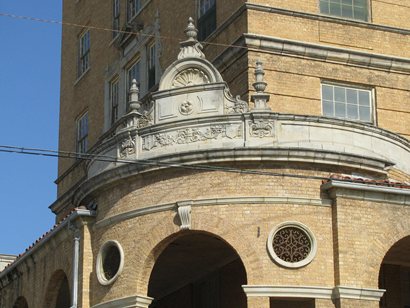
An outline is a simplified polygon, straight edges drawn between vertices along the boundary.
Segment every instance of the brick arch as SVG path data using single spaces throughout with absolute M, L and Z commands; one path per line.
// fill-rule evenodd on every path
M 17 298 L 13 306 L 11 307 L 14 308 L 27 308 L 29 307 L 26 299 L 24 296 L 21 296 Z
M 68 279 L 66 274 L 63 270 L 59 269 L 61 270 L 56 270 L 51 276 L 48 282 L 47 287 L 45 292 L 44 301 L 43 307 L 48 307 L 52 308 L 56 307 L 59 295 L 61 289 L 66 283 L 69 290 L 69 286 Z M 70 294 L 70 292 L 67 293 Z
M 246 272 L 248 284 L 252 284 L 256 280 L 256 276 L 262 267 L 262 263 L 252 246 L 252 239 L 247 240 L 247 236 L 240 231 L 239 227 L 232 224 L 226 219 L 210 214 L 206 215 L 202 214 L 194 217 L 195 223 L 191 229 L 186 231 L 177 231 L 173 228 L 168 227 L 156 228 L 149 242 L 155 244 L 140 250 L 149 252 L 142 257 L 141 270 L 138 278 L 137 287 L 139 294 L 147 294 L 150 276 L 157 259 L 168 245 L 174 241 L 179 237 L 189 234 L 189 232 L 193 232 L 207 234 L 219 238 L 234 250 L 241 260 Z M 225 229 L 232 231 L 221 233 L 220 226 L 229 226 Z M 244 241 L 248 244 L 243 245 Z

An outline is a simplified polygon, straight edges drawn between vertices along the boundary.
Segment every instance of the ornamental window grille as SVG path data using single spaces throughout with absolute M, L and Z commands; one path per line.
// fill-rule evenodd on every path
M 80 76 L 86 72 L 90 66 L 90 32 L 87 30 L 80 35 L 79 40 L 79 55 L 78 72 L 78 76 Z
M 326 84 L 322 84 L 322 103 L 323 115 L 333 117 L 344 119 L 361 121 L 362 122 L 372 122 L 372 91 L 367 89 L 356 88 L 348 86 Z
M 216 28 L 216 0 L 200 0 L 199 5 L 198 34 L 198 38 L 200 41 L 206 39 Z
M 286 262 L 293 263 L 302 261 L 307 258 L 311 251 L 311 242 L 309 237 L 302 229 L 294 227 L 286 227 L 281 229 L 276 232 L 273 238 L 272 246 L 275 253 L 277 257 Z
M 368 21 L 369 17 L 368 0 L 320 0 L 320 12 L 323 14 L 345 18 L 359 20 L 364 21 Z
M 114 39 L 119 33 L 120 25 L 120 0 L 113 0 L 112 5 L 113 3 L 112 14 L 112 25 L 113 31 L 112 33 Z

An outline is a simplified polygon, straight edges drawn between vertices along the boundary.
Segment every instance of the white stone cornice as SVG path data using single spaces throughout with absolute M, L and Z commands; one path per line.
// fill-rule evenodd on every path
M 92 308 L 114 308 L 118 307 L 127 308 L 148 308 L 151 303 L 153 299 L 153 298 L 145 296 L 137 295 L 134 296 L 126 297 L 109 301 L 92 306 Z
M 281 297 L 304 298 L 312 298 L 331 299 L 332 297 L 333 288 L 329 287 L 305 286 L 279 286 L 257 285 L 242 285 L 243 289 L 248 297 Z
M 334 291 L 333 298 L 349 299 L 364 300 L 368 300 L 379 301 L 380 299 L 383 295 L 386 290 L 382 289 L 359 288 L 343 286 L 335 286 Z
M 307 298 L 330 299 L 347 299 L 366 300 L 379 301 L 385 291 L 384 289 L 363 288 L 342 286 L 329 287 L 311 286 L 288 286 L 254 285 L 243 285 L 244 292 L 246 293 L 247 297 L 270 297 Z

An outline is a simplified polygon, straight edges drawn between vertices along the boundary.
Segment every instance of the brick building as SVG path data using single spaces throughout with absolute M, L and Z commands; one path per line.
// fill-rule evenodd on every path
M 57 200 L 49 207 L 56 215 L 56 225 L 0 273 L 0 307 L 80 307 L 84 308 L 133 307 L 256 307 L 410 307 L 410 106 L 410 4 L 396 0 L 308 0 L 304 1 L 260 0 L 111 0 L 66 0 L 63 6 L 62 62 L 59 149 L 64 156 L 59 160 Z

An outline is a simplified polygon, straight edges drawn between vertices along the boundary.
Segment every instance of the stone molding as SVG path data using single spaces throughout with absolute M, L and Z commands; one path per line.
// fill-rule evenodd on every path
M 280 286 L 258 285 L 242 285 L 247 297 L 279 297 L 302 298 L 334 299 L 347 299 L 366 300 L 379 301 L 386 290 L 381 289 L 361 288 L 342 286 L 329 287 L 309 286 Z
M 334 295 L 333 293 L 334 298 L 347 299 L 366 300 L 379 301 L 380 299 L 383 295 L 386 290 L 382 289 L 359 288 L 344 286 L 336 286 L 334 289 Z
M 288 198 L 290 197 L 233 197 L 231 198 L 223 198 L 203 199 L 180 201 L 174 203 L 170 203 L 145 207 L 140 209 L 133 210 L 106 218 L 95 223 L 95 228 L 101 228 L 137 217 L 156 213 L 166 211 L 176 210 L 181 206 L 197 207 L 198 206 L 215 206 L 231 204 L 264 204 L 268 205 L 275 204 L 294 204 L 314 206 L 318 206 L 331 207 L 332 201 L 328 199 Z
M 406 205 L 410 205 L 410 189 L 396 187 L 392 187 L 381 185 L 358 183 L 346 181 L 330 180 L 330 181 L 322 185 L 321 189 L 329 192 L 331 198 L 344 197 L 352 199 L 397 204 Z
M 92 308 L 115 308 L 119 307 L 128 308 L 148 308 L 151 303 L 152 303 L 153 299 L 153 298 L 145 296 L 137 295 L 133 295 L 135 296 L 126 297 L 98 304 L 91 307 Z
M 251 48 L 258 49 L 258 51 L 267 51 L 283 55 L 283 54 L 313 59 L 328 62 L 333 62 L 356 66 L 365 67 L 373 69 L 380 69 L 388 71 L 395 71 L 399 72 L 410 73 L 410 59 L 406 58 L 391 56 L 352 50 L 344 48 L 333 47 L 324 45 L 292 40 L 254 34 L 244 34 L 243 38 L 239 39 L 235 45 L 242 45 Z

